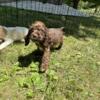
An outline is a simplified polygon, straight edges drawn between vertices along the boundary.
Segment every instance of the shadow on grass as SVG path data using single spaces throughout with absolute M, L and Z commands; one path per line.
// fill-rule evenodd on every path
M 37 50 L 33 51 L 33 52 L 28 54 L 24 56 L 20 56 L 18 57 L 19 67 L 27 67 L 33 62 L 39 62 L 39 64 L 40 64 L 43 53 L 42 51 Z
M 18 57 L 19 67 L 27 67 L 33 62 L 39 62 L 39 64 L 38 68 L 40 69 L 40 66 L 43 54 L 43 51 L 41 51 L 37 49 L 36 50 L 24 56 L 20 56 Z M 54 52 L 60 49 L 61 48 L 54 48 L 56 49 L 51 49 L 51 52 Z M 39 71 L 40 73 L 42 72 L 40 71 Z
M 66 26 L 65 24 L 66 28 L 66 33 L 67 31 L 68 35 L 71 35 L 78 39 L 83 38 L 83 39 L 88 37 L 91 38 L 96 38 L 100 37 L 100 33 L 99 35 L 98 31 L 100 27 L 100 23 L 99 25 L 100 21 L 100 19 L 96 17 L 79 17 L 71 16 L 67 16 L 66 19 Z

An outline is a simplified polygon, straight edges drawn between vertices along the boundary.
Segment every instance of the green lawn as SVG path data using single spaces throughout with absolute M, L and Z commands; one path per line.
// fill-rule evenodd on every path
M 21 13 L 16 20 L 16 8 L 12 10 L 12 16 L 10 12 L 11 8 L 5 10 L 8 12 L 6 20 L 5 17 L 6 17 L 5 12 L 4 14 L 5 8 L 0 7 L 0 14 L 4 16 L 4 17 L 0 16 L 0 20 L 2 18 L 0 21 L 0 24 L 9 25 L 17 25 L 26 26 L 30 25 L 33 21 L 37 20 L 41 20 L 45 22 L 48 27 L 57 27 L 64 26 L 65 28 L 64 44 L 61 50 L 52 52 L 48 71 L 47 72 L 42 74 L 38 73 L 39 57 L 36 56 L 36 46 L 35 44 L 31 42 L 30 45 L 25 47 L 23 43 L 15 43 L 9 46 L 0 52 L 0 100 L 54 100 L 99 100 L 100 96 L 100 28 L 100 18 L 96 17 L 85 18 L 81 17 L 75 17 L 67 16 L 63 18 L 60 16 L 53 15 L 33 12 L 29 11 L 19 10 L 18 13 Z M 18 20 L 17 24 L 16 21 L 17 20 Z

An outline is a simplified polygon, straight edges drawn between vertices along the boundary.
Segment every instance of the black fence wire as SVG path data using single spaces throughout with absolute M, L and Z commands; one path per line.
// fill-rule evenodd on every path
M 84 21 L 88 24 L 92 24 L 91 25 L 96 21 L 92 19 L 95 17 L 99 17 L 100 16 L 100 12 L 94 13 L 92 10 L 91 13 L 89 11 L 85 12 L 86 11 L 81 11 L 74 9 L 73 8 L 68 6 L 68 5 L 64 3 L 64 0 L 0 0 L 0 23 L 1 25 L 10 26 L 27 26 L 27 27 L 33 22 L 36 20 L 41 20 L 45 22 L 48 26 L 49 27 L 59 27 L 63 26 L 67 28 L 70 31 L 77 32 L 77 28 L 79 28 L 79 25 L 84 23 Z M 99 23 L 98 25 L 97 22 L 95 26 L 99 27 Z M 88 26 L 90 25 L 86 25 Z M 73 27 L 73 31 L 72 29 Z

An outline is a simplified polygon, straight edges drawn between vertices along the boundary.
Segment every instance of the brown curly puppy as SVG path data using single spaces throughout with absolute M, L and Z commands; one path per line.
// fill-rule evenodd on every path
M 33 25 L 32 23 L 32 26 L 31 26 L 27 35 L 25 38 L 25 45 L 28 45 L 30 41 L 31 40 L 35 42 L 38 47 L 38 48 L 43 50 L 43 54 L 41 63 L 40 67 L 40 71 L 44 72 L 45 71 L 47 70 L 49 63 L 50 57 L 50 53 L 51 49 L 60 49 L 62 47 L 63 41 L 63 32 L 64 34 L 63 29 L 63 27 L 59 28 L 47 28 L 45 24 L 44 23 L 40 21 L 36 21 Z

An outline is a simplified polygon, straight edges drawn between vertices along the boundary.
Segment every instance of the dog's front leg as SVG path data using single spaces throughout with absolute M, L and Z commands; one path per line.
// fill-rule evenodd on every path
M 44 50 L 44 51 L 41 62 L 40 67 L 40 72 L 44 72 L 48 69 L 50 57 L 50 47 L 46 47 Z

